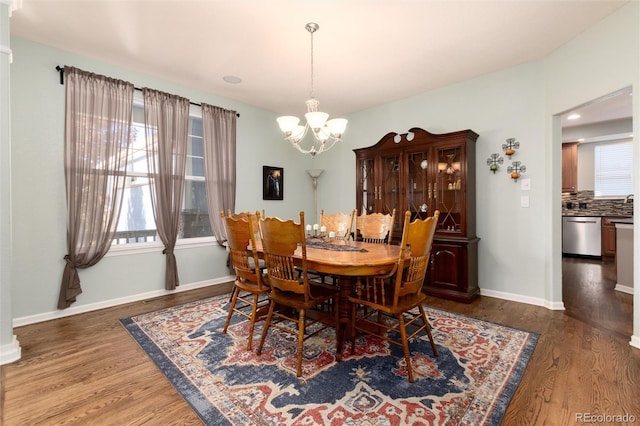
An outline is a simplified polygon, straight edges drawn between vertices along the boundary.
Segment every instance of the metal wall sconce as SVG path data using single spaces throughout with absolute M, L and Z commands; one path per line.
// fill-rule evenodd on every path
M 494 153 L 487 159 L 487 166 L 488 164 L 490 170 L 495 174 L 499 167 L 499 164 L 503 164 L 503 158 L 498 155 L 500 154 Z
M 507 172 L 510 173 L 510 177 L 516 182 L 521 177 L 521 173 L 524 173 L 526 170 L 526 166 L 520 163 L 522 162 L 519 161 L 514 161 L 511 166 L 507 167 Z
M 506 143 L 502 145 L 502 149 L 503 149 L 508 158 L 511 158 L 511 155 L 515 154 L 516 150 L 519 149 L 519 142 L 514 139 L 516 138 L 508 138 L 507 140 L 506 138 Z

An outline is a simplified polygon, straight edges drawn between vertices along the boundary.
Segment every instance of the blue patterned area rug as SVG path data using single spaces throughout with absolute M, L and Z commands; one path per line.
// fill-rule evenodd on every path
M 351 344 L 347 342 L 342 362 L 335 363 L 335 334 L 331 328 L 304 342 L 303 378 L 296 378 L 296 340 L 272 327 L 260 357 L 255 353 L 264 321 L 256 323 L 253 351 L 247 351 L 248 321 L 236 314 L 227 335 L 221 333 L 227 313 L 229 296 L 206 299 L 121 320 L 125 327 L 207 425 L 485 425 L 498 425 L 521 379 L 538 339 L 536 334 L 429 307 L 427 313 L 433 327 L 433 334 L 440 356 L 434 359 L 427 336 L 417 337 L 410 345 L 415 382 L 409 384 L 401 348 L 375 337 L 358 336 L 355 356 L 351 354 Z

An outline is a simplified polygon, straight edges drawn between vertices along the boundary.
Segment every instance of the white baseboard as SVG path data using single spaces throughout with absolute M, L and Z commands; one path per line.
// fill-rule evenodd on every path
M 624 293 L 633 295 L 634 293 L 634 288 L 632 287 L 619 284 L 616 284 L 615 288 L 614 289 L 616 290 Z
M 630 343 L 629 341 L 630 346 L 640 349 L 640 336 L 632 335 L 631 338 Z
M 527 296 L 505 292 L 498 291 L 485 289 L 480 289 L 481 295 L 512 301 L 534 305 L 544 307 L 551 310 L 565 310 L 564 303 L 562 302 L 552 302 L 544 299 Z
M 19 360 L 21 356 L 21 349 L 17 337 L 13 335 L 11 343 L 0 347 L 0 365 L 8 364 L 13 362 Z
M 73 306 L 66 309 L 47 312 L 35 315 L 17 318 L 13 318 L 13 328 L 51 320 L 66 317 L 96 310 L 149 299 L 191 290 L 204 287 L 226 283 L 234 280 L 235 276 L 228 276 L 211 280 L 187 284 L 178 286 L 175 290 L 158 290 L 110 300 L 75 307 Z

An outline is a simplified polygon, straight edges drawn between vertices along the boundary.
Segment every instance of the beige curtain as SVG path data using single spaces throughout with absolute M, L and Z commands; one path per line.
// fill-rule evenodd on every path
M 212 231 L 219 244 L 226 240 L 224 225 L 221 218 L 217 212 L 230 210 L 235 212 L 236 172 L 236 112 L 209 105 L 202 103 L 202 109 L 205 183 L 209 215 Z
M 185 169 L 188 138 L 189 99 L 145 88 L 143 89 L 148 167 L 152 207 L 158 234 L 165 247 L 163 253 L 166 257 L 165 289 L 174 290 L 179 284 L 178 270 L 174 250 L 180 227 L 185 177 Z
M 66 82 L 65 109 L 65 139 L 64 164 L 68 215 L 67 222 L 67 254 L 58 303 L 59 310 L 70 306 L 82 292 L 77 269 L 90 267 L 99 262 L 110 248 L 117 225 L 125 182 L 125 174 L 130 136 L 134 86 L 130 83 L 87 72 L 65 65 L 64 72 Z

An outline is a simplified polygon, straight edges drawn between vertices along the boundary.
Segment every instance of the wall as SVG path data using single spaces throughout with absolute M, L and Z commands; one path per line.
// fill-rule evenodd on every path
M 639 3 L 631 2 L 548 57 L 351 115 L 344 142 L 311 162 L 288 147 L 273 149 L 282 140 L 272 124 L 275 115 L 216 97 L 24 41 L 12 40 L 16 61 L 12 67 L 13 181 L 13 215 L 18 219 L 13 226 L 14 237 L 13 318 L 54 311 L 65 251 L 64 188 L 62 169 L 62 86 L 58 86 L 54 66 L 66 63 L 148 86 L 240 111 L 238 139 L 240 164 L 238 210 L 264 207 L 268 213 L 292 218 L 303 205 L 311 215 L 313 205 L 310 180 L 304 171 L 308 168 L 324 168 L 318 187 L 319 207 L 329 211 L 350 210 L 355 204 L 354 148 L 372 145 L 390 131 L 405 132 L 412 127 L 421 127 L 436 134 L 470 128 L 480 134 L 477 144 L 477 233 L 479 237 L 479 283 L 483 294 L 562 309 L 561 268 L 560 144 L 562 139 L 559 114 L 585 102 L 627 86 L 639 87 Z M 81 275 L 85 291 L 77 305 L 86 305 L 160 290 L 164 259 L 159 253 L 129 257 L 112 257 Z M 188 262 L 189 267 L 179 269 L 184 283 L 215 279 L 224 274 L 220 251 L 212 246 L 179 252 L 178 262 Z M 525 191 L 508 177 L 505 164 L 497 174 L 490 173 L 485 160 L 512 136 L 522 144 L 513 160 L 520 160 L 528 167 L 524 177 L 531 179 L 531 190 Z M 261 202 L 256 168 L 264 164 L 285 166 L 285 203 Z M 640 311 L 636 308 L 633 334 L 640 335 Z M 635 231 L 635 262 L 640 264 L 639 233 Z M 634 131 L 637 135 L 638 96 L 634 97 Z M 530 208 L 520 208 L 520 196 L 530 196 Z M 640 165 L 640 150 L 635 149 L 634 160 Z M 634 305 L 640 307 L 640 292 L 636 293 Z
M 66 251 L 66 201 L 63 169 L 64 107 L 64 86 L 60 84 L 56 65 L 72 65 L 82 69 L 129 81 L 137 87 L 149 87 L 187 97 L 194 102 L 205 102 L 238 111 L 241 115 L 237 122 L 237 211 L 264 209 L 268 214 L 283 217 L 295 217 L 301 208 L 311 215 L 313 208 L 311 181 L 306 172 L 312 161 L 304 157 L 283 141 L 275 120 L 275 114 L 260 109 L 168 82 L 14 37 L 11 41 L 14 59 L 11 69 L 11 85 L 12 139 L 11 143 L 13 240 L 12 269 L 12 305 L 14 326 L 164 293 L 165 258 L 159 249 L 154 252 L 123 256 L 108 255 L 96 266 L 79 271 L 83 292 L 72 307 L 60 312 L 56 307 Z M 181 248 L 176 251 L 181 285 L 178 290 L 229 280 L 225 250 L 211 243 L 200 247 Z M 262 165 L 281 166 L 285 168 L 284 201 L 262 201 Z
M 546 58 L 350 115 L 350 126 L 343 145 L 319 159 L 324 168 L 331 168 L 319 185 L 321 205 L 334 209 L 355 204 L 355 191 L 351 189 L 334 191 L 342 181 L 355 181 L 353 148 L 372 145 L 390 131 L 403 132 L 414 126 L 438 133 L 470 128 L 480 135 L 477 142 L 477 234 L 481 239 L 479 246 L 479 283 L 482 294 L 495 296 L 537 304 L 555 309 L 563 309 L 561 285 L 561 146 L 562 134 L 559 115 L 573 107 L 628 86 L 638 87 L 640 71 L 638 61 L 639 4 L 633 1 L 588 30 Z M 516 138 L 522 146 L 512 160 L 520 160 L 528 167 L 524 177 L 531 178 L 531 191 L 521 191 L 519 183 L 512 182 L 506 175 L 507 160 L 501 170 L 494 175 L 487 169 L 486 160 L 493 152 L 501 153 L 500 146 L 508 136 Z M 520 208 L 520 195 L 530 195 L 530 208 Z M 637 99 L 635 95 L 633 121 L 637 135 L 638 114 Z M 640 149 L 634 149 L 636 163 Z M 640 317 L 636 309 L 635 322 Z M 635 326 L 637 336 L 640 326 Z
M 640 3 L 631 2 L 617 11 L 570 42 L 555 51 L 545 59 L 546 105 L 545 139 L 549 149 L 545 158 L 549 178 L 545 189 L 548 194 L 548 202 L 542 222 L 544 231 L 552 236 L 547 243 L 547 268 L 545 281 L 549 300 L 560 301 L 562 296 L 561 214 L 561 139 L 560 115 L 576 106 L 629 86 L 633 87 L 633 132 L 636 137 L 634 141 L 634 164 L 640 164 L 640 151 L 637 140 L 640 114 L 638 90 L 640 86 Z M 640 291 L 634 294 L 634 334 L 631 339 L 633 346 L 640 347 Z M 640 227 L 634 227 L 634 264 L 640 264 L 640 254 L 637 249 L 640 242 Z M 634 173 L 634 184 L 638 187 L 640 167 L 636 167 Z M 635 273 L 634 284 L 638 286 L 639 275 Z M 633 211 L 637 211 L 637 200 Z

